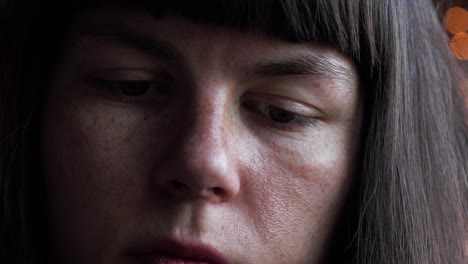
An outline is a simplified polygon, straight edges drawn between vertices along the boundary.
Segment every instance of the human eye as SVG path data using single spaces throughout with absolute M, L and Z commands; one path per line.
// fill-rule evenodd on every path
M 173 90 L 173 86 L 169 77 L 161 74 L 157 74 L 150 71 L 138 70 L 119 70 L 115 71 L 104 71 L 97 74 L 93 75 L 92 80 L 95 85 L 96 91 L 109 99 L 125 103 L 138 103 L 153 100 L 161 99 L 169 95 Z
M 242 101 L 242 107 L 252 114 L 274 127 L 283 130 L 292 130 L 300 128 L 309 128 L 318 125 L 319 120 L 317 116 L 317 111 L 304 104 L 284 98 L 267 96 L 259 96 L 261 97 L 252 98 Z

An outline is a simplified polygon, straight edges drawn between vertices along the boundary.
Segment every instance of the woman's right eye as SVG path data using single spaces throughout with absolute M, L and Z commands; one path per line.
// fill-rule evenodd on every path
M 96 81 L 100 87 L 110 90 L 110 91 L 119 93 L 124 96 L 133 97 L 166 95 L 169 91 L 166 83 L 159 82 L 142 80 L 96 80 Z
M 96 92 L 103 98 L 119 102 L 134 104 L 136 104 L 164 99 L 169 95 L 174 92 L 175 84 L 174 80 L 169 73 L 165 72 L 133 68 L 114 68 L 112 69 L 99 71 L 92 74 L 89 80 L 91 81 L 94 92 Z

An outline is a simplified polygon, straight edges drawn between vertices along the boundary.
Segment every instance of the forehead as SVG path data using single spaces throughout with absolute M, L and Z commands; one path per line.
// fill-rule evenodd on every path
M 195 22 L 187 18 L 171 15 L 164 15 L 156 18 L 143 9 L 125 9 L 118 7 L 106 7 L 92 10 L 82 14 L 76 19 L 72 27 L 72 36 L 79 39 L 92 38 L 112 44 L 121 44 L 154 55 L 169 58 L 174 61 L 187 63 L 187 61 L 208 62 L 211 58 L 225 65 L 236 67 L 249 64 L 248 70 L 253 70 L 262 75 L 301 75 L 308 74 L 335 79 L 345 82 L 355 81 L 356 76 L 354 64 L 350 59 L 336 50 L 317 42 L 293 43 L 273 37 L 256 28 L 245 30 L 232 27 Z M 270 67 L 261 67 L 266 63 Z

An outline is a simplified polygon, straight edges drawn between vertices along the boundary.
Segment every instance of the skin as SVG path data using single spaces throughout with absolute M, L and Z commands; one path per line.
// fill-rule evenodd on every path
M 70 42 L 51 84 L 44 118 L 43 139 L 44 165 L 49 197 L 50 217 L 58 263 L 138 263 L 130 255 L 131 248 L 143 242 L 164 239 L 207 244 L 221 252 L 230 263 L 319 263 L 349 190 L 357 157 L 362 114 L 362 105 L 355 65 L 346 57 L 331 49 L 314 43 L 294 44 L 271 38 L 258 31 L 240 31 L 231 28 L 195 23 L 177 16 L 164 16 L 156 20 L 143 11 L 109 8 L 81 14 L 71 29 Z M 313 74 L 280 74 L 269 76 L 253 76 L 248 73 L 252 65 L 265 60 L 274 61 L 296 54 L 318 54 L 327 58 L 334 67 L 346 71 L 345 77 L 332 73 L 328 76 Z M 169 43 L 182 56 L 177 60 L 169 59 L 134 48 L 110 38 L 76 34 L 80 24 L 91 23 L 110 23 L 115 28 L 123 27 L 144 36 Z M 106 86 L 94 79 L 117 80 L 142 80 L 150 83 L 149 90 L 141 95 L 131 96 L 120 88 Z M 310 122 L 279 122 L 276 113 L 262 110 L 265 104 L 306 116 Z

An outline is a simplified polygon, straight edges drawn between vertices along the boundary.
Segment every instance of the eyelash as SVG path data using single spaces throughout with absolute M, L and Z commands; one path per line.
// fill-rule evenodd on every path
M 93 80 L 98 86 L 100 88 L 113 93 L 118 92 L 117 99 L 126 103 L 136 103 L 146 99 L 146 95 L 151 89 L 156 94 L 150 97 L 154 97 L 167 96 L 171 91 L 167 82 L 161 81 L 132 80 L 116 80 L 98 79 Z
M 250 110 L 258 113 L 265 116 L 268 116 L 271 121 L 276 126 L 294 126 L 307 127 L 314 126 L 318 125 L 318 119 L 314 117 L 305 116 L 277 107 L 273 105 L 256 101 L 250 100 L 242 103 L 242 106 Z M 282 121 L 277 120 L 271 115 L 276 113 L 277 114 L 279 113 L 287 116 L 286 121 L 282 120 Z
M 168 84 L 164 82 L 139 80 L 114 80 L 96 79 L 95 81 L 100 87 L 113 92 L 118 92 L 122 94 L 118 95 L 120 101 L 127 103 L 137 103 L 143 100 L 137 97 L 142 97 L 152 88 L 152 85 L 156 85 L 156 88 L 158 96 L 164 96 L 170 93 L 170 88 L 168 88 Z M 287 127 L 297 126 L 304 127 L 316 126 L 318 123 L 318 119 L 314 117 L 304 116 L 267 103 L 260 102 L 256 100 L 247 100 L 242 103 L 242 106 L 249 110 L 268 117 L 273 124 L 277 127 L 283 129 Z M 275 114 L 280 116 L 274 117 Z M 136 94 L 131 94 L 136 91 Z

